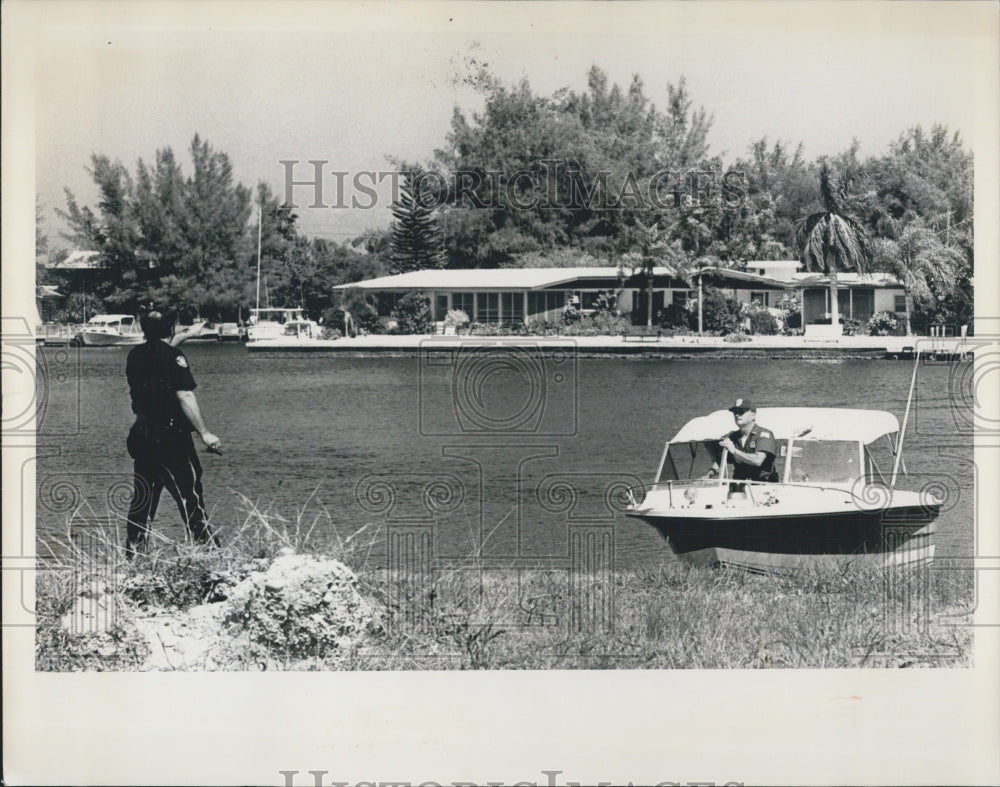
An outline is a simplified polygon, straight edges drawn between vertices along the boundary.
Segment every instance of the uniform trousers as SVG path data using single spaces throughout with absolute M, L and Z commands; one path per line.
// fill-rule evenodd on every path
M 202 469 L 190 432 L 173 429 L 146 429 L 137 424 L 130 432 L 127 443 L 128 450 L 134 461 L 134 483 L 127 524 L 126 555 L 131 556 L 145 548 L 149 532 L 149 520 L 154 516 L 161 493 L 165 488 L 174 499 L 184 522 L 193 539 L 197 542 L 219 544 L 208 525 L 202 485 Z

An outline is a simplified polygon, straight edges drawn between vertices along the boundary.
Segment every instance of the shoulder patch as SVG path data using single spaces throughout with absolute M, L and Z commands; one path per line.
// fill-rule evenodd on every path
M 178 355 L 176 358 L 177 365 L 183 368 L 187 368 L 188 366 L 186 359 L 183 355 Z
M 760 433 L 761 437 L 768 438 L 772 437 L 771 433 L 767 431 L 763 431 Z

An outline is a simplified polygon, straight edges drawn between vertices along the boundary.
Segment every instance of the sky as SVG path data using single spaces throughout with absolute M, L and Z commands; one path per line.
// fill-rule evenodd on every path
M 711 150 L 731 162 L 760 137 L 803 144 L 806 157 L 842 152 L 857 137 L 863 154 L 880 153 L 909 126 L 943 123 L 974 145 L 978 106 L 974 98 L 984 31 L 954 4 L 652 3 L 633 4 L 532 4 L 296 5 L 275 15 L 266 4 L 102 5 L 97 13 L 81 14 L 74 5 L 56 4 L 38 19 L 34 58 L 36 186 L 53 246 L 68 245 L 58 234 L 63 225 L 51 209 L 65 206 L 63 188 L 70 188 L 83 204 L 93 204 L 96 192 L 85 169 L 93 152 L 121 160 L 132 172 L 139 157 L 150 162 L 159 148 L 171 146 L 189 172 L 188 146 L 195 133 L 231 157 L 237 179 L 248 185 L 267 180 L 277 194 L 285 194 L 283 159 L 304 162 L 294 170 L 296 179 L 310 176 L 309 159 L 328 161 L 327 170 L 389 170 L 388 156 L 426 162 L 445 142 L 455 106 L 470 114 L 481 106 L 482 96 L 463 82 L 472 56 L 508 85 L 526 77 L 536 93 L 549 95 L 559 88 L 585 89 L 588 69 L 595 64 L 623 87 L 638 73 L 652 102 L 664 106 L 667 85 L 685 77 L 694 102 L 715 116 L 709 139 Z M 384 199 L 374 210 L 299 209 L 299 225 L 304 234 L 343 241 L 370 227 L 385 227 L 391 217 Z M 296 189 L 296 201 L 308 203 L 309 190 Z

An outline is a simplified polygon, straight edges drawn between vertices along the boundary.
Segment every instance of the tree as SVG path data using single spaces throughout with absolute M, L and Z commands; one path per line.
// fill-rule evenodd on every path
M 89 171 L 99 190 L 96 210 L 78 204 L 72 192 L 66 191 L 66 210 L 61 212 L 71 230 L 64 236 L 81 249 L 98 251 L 102 275 L 96 291 L 108 304 L 125 311 L 134 311 L 141 302 L 155 301 L 159 307 L 176 311 L 186 318 L 202 312 L 216 317 L 235 316 L 240 303 L 246 303 L 252 275 L 249 263 L 256 245 L 248 224 L 252 208 L 250 190 L 233 180 L 232 167 L 226 154 L 218 152 L 196 134 L 190 146 L 193 173 L 185 179 L 170 147 L 157 151 L 152 167 L 139 159 L 134 177 L 122 163 L 97 154 L 92 156 Z
M 820 193 L 824 209 L 802 219 L 798 226 L 796 238 L 800 249 L 800 258 L 809 270 L 821 272 L 829 277 L 831 323 L 839 326 L 837 272 L 853 269 L 863 273 L 869 268 L 872 257 L 872 243 L 861 217 L 876 210 L 868 201 L 849 193 L 850 176 L 846 172 L 835 186 L 829 166 L 824 161 L 820 171 Z
M 468 118 L 456 108 L 445 148 L 436 152 L 436 161 L 446 171 L 463 174 L 463 183 L 454 183 L 443 216 L 450 267 L 509 267 L 527 255 L 547 255 L 558 249 L 576 249 L 600 259 L 620 255 L 633 245 L 636 218 L 651 224 L 664 217 L 645 204 L 652 189 L 661 200 L 678 199 L 685 189 L 686 169 L 702 165 L 707 155 L 707 135 L 713 119 L 702 109 L 695 110 L 683 77 L 677 85 L 668 85 L 664 111 L 653 105 L 638 74 L 624 87 L 609 82 L 606 73 L 595 67 L 589 71 L 587 91 L 561 89 L 550 96 L 535 95 L 526 79 L 508 88 L 495 79 L 485 83 L 486 102 L 483 111 Z M 663 179 L 665 169 L 673 176 Z
M 643 289 L 647 298 L 646 315 L 648 328 L 653 326 L 653 284 L 654 270 L 657 265 L 667 266 L 672 272 L 675 268 L 675 263 L 683 264 L 686 259 L 678 241 L 671 243 L 667 240 L 665 233 L 655 224 L 648 226 L 637 218 L 636 225 L 637 248 L 621 256 L 620 272 L 627 266 L 633 275 L 640 271 L 643 277 Z
M 889 152 L 866 165 L 873 177 L 880 204 L 896 222 L 905 223 L 917 217 L 923 226 L 933 231 L 943 244 L 962 253 L 964 260 L 953 271 L 955 284 L 936 303 L 938 316 L 947 315 L 950 322 L 967 323 L 972 319 L 974 297 L 972 281 L 974 257 L 973 208 L 973 156 L 965 147 L 959 135 L 937 125 L 926 131 L 919 126 L 909 129 L 890 145 Z
M 875 249 L 876 259 L 880 267 L 894 274 L 903 284 L 905 298 L 906 324 L 906 335 L 912 335 L 914 305 L 932 303 L 936 296 L 942 298 L 952 293 L 956 286 L 956 271 L 964 264 L 964 256 L 960 251 L 941 242 L 937 233 L 923 226 L 918 221 L 904 227 L 897 239 L 877 239 Z
M 392 236 L 391 273 L 402 273 L 411 271 L 444 267 L 445 259 L 441 233 L 432 206 L 436 197 L 430 193 L 430 180 L 422 168 L 413 166 L 405 169 L 398 203 L 391 206 L 395 221 L 391 229 Z
M 36 285 L 48 284 L 49 278 L 46 263 L 49 252 L 49 240 L 44 228 L 44 206 L 36 194 L 35 205 L 35 281 Z

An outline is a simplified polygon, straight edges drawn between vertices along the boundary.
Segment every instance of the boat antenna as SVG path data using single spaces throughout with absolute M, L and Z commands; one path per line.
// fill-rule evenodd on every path
M 917 372 L 919 365 L 919 359 L 920 347 L 918 346 L 915 353 L 914 367 L 912 375 L 904 417 L 896 447 L 896 451 L 890 485 L 890 494 L 894 491 L 900 463 L 902 456 L 902 448 L 906 430 L 915 387 Z
M 260 306 L 260 291 L 261 269 L 261 250 L 262 228 L 262 199 L 258 206 L 258 238 L 257 261 L 257 276 L 256 299 L 256 307 L 259 312 Z

